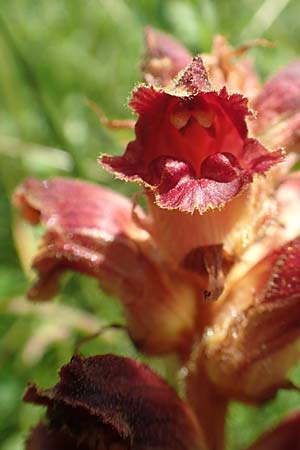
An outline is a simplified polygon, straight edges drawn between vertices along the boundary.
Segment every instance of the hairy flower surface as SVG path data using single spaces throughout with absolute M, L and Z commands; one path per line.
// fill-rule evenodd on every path
M 148 86 L 141 86 L 134 92 L 130 105 L 139 116 L 135 127 L 136 139 L 128 144 L 125 155 L 116 157 L 102 156 L 102 164 L 120 178 L 141 183 L 147 188 L 149 209 L 153 219 L 153 231 L 166 257 L 177 263 L 182 262 L 189 252 L 201 246 L 222 244 L 237 223 L 249 213 L 253 177 L 263 174 L 275 164 L 283 159 L 280 151 L 270 152 L 256 140 L 248 137 L 246 118 L 250 113 L 247 106 L 247 100 L 241 94 L 229 94 L 225 87 L 220 91 L 215 91 L 211 88 L 204 65 L 200 57 L 196 57 L 181 75 L 165 89 Z
M 151 86 L 141 86 L 134 92 L 130 105 L 139 117 L 135 127 L 136 139 L 129 143 L 124 156 L 118 157 L 102 156 L 102 164 L 121 178 L 142 183 L 154 193 L 156 203 L 160 208 L 175 209 L 190 213 L 198 211 L 202 214 L 210 209 L 220 208 L 239 194 L 246 185 L 250 183 L 254 174 L 263 173 L 282 159 L 280 152 L 269 152 L 257 140 L 248 138 L 247 133 L 246 118 L 250 113 L 247 107 L 247 100 L 239 94 L 229 94 L 225 88 L 218 92 L 211 89 L 202 60 L 197 56 L 175 83 L 166 89 L 157 89 Z
M 298 229 L 297 238 L 268 253 L 266 248 L 250 249 L 248 259 L 235 264 L 226 279 L 224 292 L 216 303 L 211 306 L 210 314 L 206 329 L 199 339 L 189 362 L 186 383 L 186 391 L 189 403 L 193 408 L 203 429 L 210 449 L 221 449 L 225 448 L 224 431 L 228 404 L 231 399 L 256 404 L 266 401 L 274 396 L 280 388 L 294 388 L 288 377 L 289 370 L 299 361 L 300 349 L 300 240 L 300 229 Z
M 192 411 L 163 380 L 145 366 L 131 359 L 110 355 L 102 355 L 84 359 L 79 356 L 74 356 L 71 361 L 60 369 L 60 380 L 53 388 L 40 390 L 34 385 L 29 386 L 24 396 L 24 401 L 47 406 L 48 425 L 40 425 L 34 429 L 28 443 L 26 450 L 45 450 L 45 443 L 48 450 L 56 450 L 65 443 L 70 448 L 79 448 L 83 450 L 105 449 L 160 450 L 206 450 L 201 430 Z M 55 445 L 49 445 L 51 441 Z
M 223 296 L 215 306 L 212 323 L 208 327 L 204 336 L 199 356 L 199 364 L 204 365 L 209 378 L 216 387 L 227 397 L 250 401 L 259 401 L 274 395 L 278 388 L 287 385 L 287 372 L 299 358 L 300 326 L 300 239 L 299 237 L 267 255 L 240 278 L 228 279 L 226 289 Z
M 65 270 L 74 270 L 95 277 L 104 289 L 120 298 L 123 305 L 130 337 L 141 351 L 155 355 L 165 355 L 173 351 L 184 368 L 186 395 L 196 417 L 165 383 L 143 366 L 128 359 L 110 356 L 82 359 L 77 356 L 61 370 L 61 381 L 52 389 L 41 391 L 34 386 L 29 387 L 24 400 L 42 404 L 48 407 L 48 423 L 38 425 L 28 441 L 27 450 L 71 448 L 77 445 L 79 450 L 100 449 L 165 450 L 194 449 L 223 450 L 227 407 L 230 400 L 256 403 L 268 400 L 282 387 L 293 388 L 288 378 L 289 369 L 299 360 L 300 328 L 300 172 L 288 173 L 296 157 L 290 153 L 284 163 L 283 147 L 290 152 L 299 150 L 299 62 L 293 63 L 273 77 L 260 89 L 256 74 L 245 58 L 236 61 L 254 42 L 233 50 L 221 36 L 215 39 L 212 54 L 194 57 L 169 36 L 149 28 L 146 32 L 146 53 L 143 64 L 144 79 L 149 83 L 134 90 L 130 106 L 137 115 L 135 135 L 122 156 L 102 156 L 101 164 L 120 179 L 141 184 L 147 203 L 146 211 L 111 190 L 80 181 L 57 178 L 44 182 L 29 178 L 17 190 L 13 199 L 27 221 L 45 226 L 45 233 L 33 264 L 40 277 L 29 293 L 30 299 L 47 300 L 57 293 L 59 279 Z M 298 448 L 298 418 L 261 437 L 250 450 Z M 292 438 L 288 441 L 286 430 L 290 430 Z

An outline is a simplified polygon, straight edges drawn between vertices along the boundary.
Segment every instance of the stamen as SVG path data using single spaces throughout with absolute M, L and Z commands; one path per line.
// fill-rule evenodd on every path
M 193 112 L 193 116 L 198 122 L 202 127 L 207 128 L 211 127 L 212 123 L 213 123 L 214 115 L 212 111 L 204 110 L 194 110 Z
M 191 116 L 191 111 L 187 110 L 180 110 L 182 111 L 177 111 L 172 113 L 170 117 L 170 121 L 173 126 L 179 130 L 186 126 Z

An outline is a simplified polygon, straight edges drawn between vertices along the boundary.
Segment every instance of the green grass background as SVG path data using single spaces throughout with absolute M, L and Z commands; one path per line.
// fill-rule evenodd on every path
M 10 204 L 11 192 L 23 178 L 29 175 L 44 177 L 56 174 L 75 176 L 112 186 L 128 195 L 132 188 L 115 181 L 101 170 L 96 161 L 100 152 L 120 152 L 128 138 L 126 134 L 118 133 L 113 136 L 99 124 L 96 116 L 86 107 L 85 98 L 90 99 L 101 105 L 109 117 L 130 117 L 130 112 L 126 106 L 130 90 L 140 80 L 139 63 L 143 48 L 143 26 L 150 24 L 173 34 L 194 52 L 209 51 L 213 34 L 220 33 L 226 35 L 233 44 L 240 44 L 249 39 L 260 37 L 270 39 L 276 46 L 272 49 L 255 49 L 250 52 L 257 60 L 257 67 L 262 79 L 300 54 L 299 0 L 242 0 L 238 1 L 177 0 L 0 0 L 0 450 L 20 450 L 29 428 L 38 420 L 43 411 L 39 408 L 20 403 L 27 380 L 33 380 L 44 386 L 54 383 L 59 366 L 68 361 L 78 337 L 85 335 L 90 325 L 96 329 L 102 323 L 123 321 L 120 305 L 98 289 L 97 283 L 84 277 L 66 275 L 62 291 L 54 303 L 40 308 L 26 305 L 24 294 L 30 282 L 20 265 L 13 237 L 17 235 L 19 242 L 29 242 L 27 252 L 32 252 L 31 231 L 19 222 Z M 260 409 L 232 404 L 228 423 L 229 439 L 228 448 L 232 450 L 243 449 L 262 430 L 275 423 L 288 409 L 300 408 L 299 395 L 292 392 L 280 392 L 276 399 Z M 140 357 L 122 331 L 115 331 L 104 335 L 84 347 L 86 354 L 113 351 L 117 353 Z M 175 385 L 176 381 L 172 375 L 172 360 L 165 366 L 158 360 L 150 360 L 151 364 Z M 293 371 L 294 380 L 299 383 L 298 368 Z

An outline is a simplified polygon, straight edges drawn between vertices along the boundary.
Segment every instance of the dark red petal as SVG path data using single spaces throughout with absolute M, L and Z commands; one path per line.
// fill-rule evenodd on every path
M 219 208 L 238 194 L 242 188 L 251 182 L 253 174 L 264 173 L 273 165 L 283 159 L 280 151 L 271 153 L 257 141 L 247 137 L 246 118 L 250 113 L 247 107 L 247 100 L 240 94 L 228 94 L 225 88 L 219 92 L 211 91 L 206 72 L 200 57 L 196 57 L 180 77 L 173 85 L 164 90 L 143 86 L 134 91 L 130 105 L 139 116 L 135 127 L 136 139 L 129 143 L 124 156 L 110 157 L 105 154 L 102 158 L 102 165 L 120 178 L 144 184 L 154 192 L 157 204 L 162 208 L 177 209 L 192 213 L 196 208 L 202 213 L 211 208 Z M 218 166 L 217 172 L 212 177 L 212 165 Z
M 238 194 L 247 180 L 248 173 L 240 170 L 235 174 L 233 179 L 224 182 L 203 177 L 197 179 L 189 173 L 184 164 L 173 161 L 172 163 L 166 162 L 162 172 L 161 181 L 156 199 L 157 205 L 163 208 L 178 209 L 182 211 L 191 212 L 198 210 L 202 213 L 210 209 L 222 206 L 229 200 Z M 231 167 L 228 176 L 228 169 L 226 174 L 219 174 L 219 179 L 229 178 L 233 171 Z M 216 157 L 215 162 L 220 163 L 220 158 Z M 222 161 L 218 166 L 222 165 L 221 171 L 223 167 Z M 208 171 L 206 165 L 204 172 Z M 184 177 L 179 176 L 184 172 Z M 215 176 L 218 176 L 217 171 Z
M 18 189 L 15 195 L 15 203 L 27 214 L 27 219 L 36 221 L 40 219 L 47 229 L 33 264 L 40 277 L 29 293 L 30 298 L 36 300 L 47 300 L 57 293 L 61 276 L 68 269 L 95 277 L 107 291 L 119 297 L 124 307 L 130 336 L 142 351 L 158 354 L 173 351 L 185 351 L 190 345 L 196 324 L 196 300 L 199 289 L 187 271 L 175 268 L 165 262 L 154 242 L 146 231 L 135 224 L 132 218 L 132 203 L 127 199 L 105 188 L 75 180 L 57 178 L 43 182 L 32 179 L 25 181 Z M 137 209 L 140 218 L 144 217 L 142 210 Z
M 261 264 L 264 265 L 269 264 L 272 268 L 270 277 L 265 287 L 261 301 L 263 303 L 273 303 L 278 301 L 282 302 L 283 300 L 297 298 L 300 302 L 300 237 L 291 241 L 270 255 L 266 257 L 266 260 L 263 260 Z
M 163 86 L 167 84 L 177 75 L 179 71 L 185 68 L 191 61 L 192 57 L 188 50 L 183 47 L 179 42 L 170 36 L 149 26 L 145 28 L 145 41 L 146 49 L 142 66 L 142 70 L 144 74 L 144 78 L 148 83 Z
M 197 209 L 202 213 L 208 210 L 222 207 L 229 201 L 238 195 L 247 184 L 252 180 L 253 174 L 258 173 L 263 173 L 269 169 L 273 164 L 282 160 L 282 156 L 280 152 L 269 153 L 255 140 L 250 139 L 245 141 L 245 158 L 243 162 L 244 167 L 240 167 L 238 158 L 229 153 L 219 153 L 208 156 L 201 164 L 201 176 L 197 178 L 193 170 L 188 164 L 174 160 L 156 160 L 151 169 L 152 179 L 158 179 L 160 173 L 160 181 L 156 191 L 156 201 L 157 205 L 163 208 L 174 209 L 180 209 L 181 211 L 192 212 Z
M 147 367 L 131 359 L 110 355 L 104 355 L 83 359 L 78 356 L 74 356 L 69 364 L 65 365 L 60 372 L 60 381 L 51 389 L 39 390 L 33 385 L 29 386 L 24 396 L 24 401 L 48 406 L 49 422 L 61 428 L 65 427 L 73 434 L 84 435 L 84 431 L 89 428 L 94 435 L 103 425 L 116 432 L 120 439 L 129 443 L 130 448 L 137 450 L 151 449 L 168 450 L 196 450 L 205 449 L 201 431 L 191 410 L 163 380 L 155 374 Z
M 26 444 L 25 450 L 85 450 L 89 450 L 88 446 L 83 445 L 79 444 L 74 437 L 67 433 L 62 431 L 53 430 L 46 425 L 41 423 L 31 430 L 31 432 Z
M 261 138 L 266 144 L 275 148 L 279 146 L 285 147 L 287 151 L 295 151 L 299 152 L 300 146 L 300 61 L 295 61 L 271 77 L 255 100 L 253 106 L 257 113 L 257 118 L 252 124 L 255 134 Z
M 203 162 L 201 166 L 201 177 L 220 182 L 229 182 L 233 180 L 240 171 L 240 169 L 237 158 L 229 153 L 219 153 L 207 157 Z
M 248 450 L 300 450 L 300 413 L 297 412 L 292 415 L 280 423 L 274 428 L 264 433 Z

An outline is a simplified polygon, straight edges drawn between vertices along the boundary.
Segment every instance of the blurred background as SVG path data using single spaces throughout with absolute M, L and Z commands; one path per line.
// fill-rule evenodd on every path
M 58 368 L 70 358 L 77 340 L 107 323 L 123 321 L 121 309 L 118 303 L 99 290 L 96 282 L 82 276 L 66 275 L 61 293 L 53 303 L 35 305 L 27 302 L 24 295 L 32 277 L 29 266 L 30 259 L 36 245 L 36 238 L 42 231 L 38 228 L 33 231 L 22 223 L 11 207 L 10 200 L 14 187 L 28 175 L 46 177 L 57 174 L 78 177 L 109 185 L 130 195 L 130 187 L 117 182 L 101 170 L 96 160 L 100 152 L 119 153 L 130 136 L 124 132 L 110 133 L 99 122 L 96 115 L 87 107 L 86 99 L 92 100 L 102 107 L 110 118 L 130 118 L 130 112 L 126 106 L 129 93 L 140 78 L 139 63 L 143 50 L 143 27 L 148 24 L 171 33 L 180 40 L 194 53 L 209 51 L 213 35 L 217 33 L 223 34 L 236 46 L 250 39 L 263 37 L 275 43 L 274 49 L 256 48 L 250 52 L 257 62 L 257 69 L 263 79 L 288 62 L 300 56 L 299 0 L 218 0 L 0 0 L 0 450 L 21 450 L 29 428 L 36 423 L 43 411 L 20 402 L 28 379 L 47 387 L 55 381 Z M 300 407 L 300 397 L 296 393 L 280 392 L 276 399 L 260 409 L 232 404 L 228 423 L 229 438 L 228 449 L 239 450 L 254 439 L 259 432 L 277 421 L 288 410 Z M 111 351 L 140 358 L 122 330 L 110 330 L 82 348 L 84 355 Z M 146 360 L 173 384 L 177 383 L 172 376 L 172 359 L 165 367 L 158 359 Z M 290 375 L 299 380 L 299 371 L 296 367 Z

